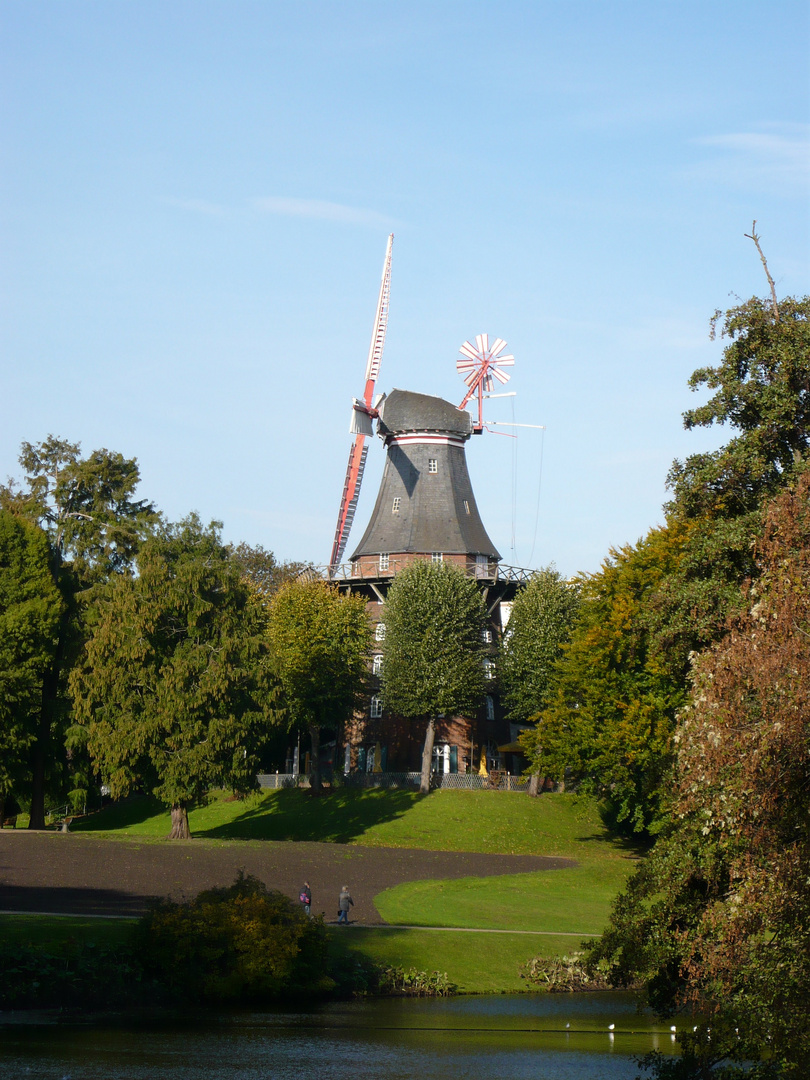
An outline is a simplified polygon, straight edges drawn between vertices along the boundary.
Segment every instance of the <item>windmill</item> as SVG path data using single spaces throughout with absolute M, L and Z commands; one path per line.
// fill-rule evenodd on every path
M 393 233 L 388 238 L 375 319 L 366 366 L 364 392 L 362 401 L 355 398 L 353 404 L 350 431 L 355 437 L 349 457 L 338 519 L 329 564 L 331 574 L 341 562 L 355 513 L 368 450 L 364 440 L 373 433 L 371 418 L 377 415 L 373 402 L 374 389 L 379 372 L 387 328 L 389 304 Z

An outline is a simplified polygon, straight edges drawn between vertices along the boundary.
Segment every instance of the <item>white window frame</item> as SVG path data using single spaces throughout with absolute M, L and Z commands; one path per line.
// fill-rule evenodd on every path
M 389 553 L 380 553 L 379 558 L 379 568 L 380 572 L 389 570 L 390 566 L 390 557 Z
M 468 500 L 463 500 L 463 504 L 466 515 L 470 515 L 470 509 Z
M 493 640 L 492 630 L 488 628 L 484 628 L 481 633 L 483 643 L 491 644 Z
M 392 507 L 392 513 L 397 515 L 400 511 L 401 501 L 401 497 L 394 497 Z
M 443 552 L 431 552 L 431 561 L 434 563 L 443 563 Z
M 485 680 L 493 680 L 495 677 L 495 662 L 487 657 L 483 662 Z
M 371 695 L 369 714 L 371 718 L 381 718 L 383 713 L 383 708 L 382 701 L 379 695 Z
M 437 459 L 433 458 L 428 458 L 428 472 L 431 474 L 437 474 L 438 470 L 438 463 Z
M 377 623 L 375 630 L 375 639 L 378 641 L 384 641 L 386 634 L 386 626 L 385 622 L 381 621 Z
M 378 653 L 373 655 L 372 672 L 375 675 L 380 675 L 382 671 L 383 659 L 383 655 Z

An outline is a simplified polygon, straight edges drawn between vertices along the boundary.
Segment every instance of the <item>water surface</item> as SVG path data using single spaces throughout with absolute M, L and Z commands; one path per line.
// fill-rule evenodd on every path
M 632 1080 L 640 1073 L 634 1059 L 652 1048 L 674 1053 L 674 1043 L 666 1026 L 638 1013 L 629 994 L 509 995 L 423 1000 L 400 999 L 329 1004 L 312 1010 L 257 1012 L 195 1017 L 165 1025 L 160 1023 L 74 1024 L 44 1027 L 0 1026 L 0 1077 L 16 1080 L 295 1080 L 379 1078 L 386 1080 L 583 1080 Z

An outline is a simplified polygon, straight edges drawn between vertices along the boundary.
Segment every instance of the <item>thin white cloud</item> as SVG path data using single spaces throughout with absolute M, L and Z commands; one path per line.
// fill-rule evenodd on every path
M 351 224 L 391 226 L 392 218 L 374 211 L 321 200 L 271 196 L 254 199 L 251 204 L 258 212 L 285 216 L 309 218 Z
M 707 147 L 720 152 L 688 169 L 688 174 L 697 178 L 736 186 L 785 194 L 807 191 L 810 184 L 810 126 L 801 124 L 772 125 L 769 129 L 756 132 L 740 132 L 700 137 L 693 141 L 698 145 Z

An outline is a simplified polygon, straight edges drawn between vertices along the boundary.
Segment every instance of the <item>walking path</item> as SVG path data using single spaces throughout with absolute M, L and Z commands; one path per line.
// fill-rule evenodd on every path
M 101 839 L 88 834 L 0 830 L 0 910 L 9 912 L 131 917 L 141 915 L 155 897 L 188 898 L 204 889 L 231 885 L 240 869 L 296 900 L 303 882 L 308 880 L 313 890 L 313 913 L 333 914 L 341 887 L 348 883 L 355 901 L 354 920 L 365 926 L 386 926 L 371 899 L 385 889 L 410 881 L 480 877 L 560 869 L 577 865 L 573 860 L 551 857 L 447 852 L 302 842 L 192 840 L 167 842 L 130 839 Z

